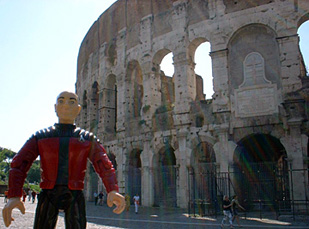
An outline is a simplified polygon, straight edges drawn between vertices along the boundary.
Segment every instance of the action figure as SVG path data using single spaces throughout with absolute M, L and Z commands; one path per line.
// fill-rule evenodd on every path
M 115 170 L 112 164 L 108 158 L 105 150 L 93 134 L 75 126 L 74 122 L 82 107 L 78 103 L 78 96 L 74 93 L 65 91 L 59 94 L 55 106 L 55 110 L 58 117 L 59 123 L 51 127 L 39 131 L 30 138 L 12 160 L 9 176 L 9 181 L 8 202 L 3 209 L 3 219 L 7 228 L 12 222 L 12 210 L 17 207 L 24 215 L 25 211 L 24 203 L 20 200 L 22 193 L 22 189 L 27 173 L 35 159 L 40 155 L 41 169 L 41 181 L 40 185 L 42 192 L 40 193 L 35 216 L 34 228 L 39 229 L 44 228 L 55 228 L 57 221 L 59 210 L 65 211 L 65 220 L 66 228 L 86 228 L 86 218 L 85 201 L 83 193 L 84 184 L 84 180 L 87 164 L 87 159 L 89 159 L 97 173 L 101 178 L 108 194 L 107 199 L 107 203 L 110 208 L 114 203 L 117 207 L 112 211 L 118 215 L 125 209 L 125 201 L 123 196 L 119 194 Z

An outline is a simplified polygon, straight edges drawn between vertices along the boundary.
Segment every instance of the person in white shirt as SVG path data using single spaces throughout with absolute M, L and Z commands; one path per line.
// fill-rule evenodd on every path
M 135 208 L 135 213 L 138 214 L 138 210 L 139 202 L 140 198 L 138 194 L 137 194 L 133 197 Z

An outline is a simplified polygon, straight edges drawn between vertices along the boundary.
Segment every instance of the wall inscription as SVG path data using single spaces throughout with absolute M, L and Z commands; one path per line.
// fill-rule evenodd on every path
M 263 85 L 262 87 L 258 87 L 254 86 L 249 88 L 236 89 L 235 101 L 236 101 L 236 110 L 235 117 L 249 117 L 265 115 L 269 115 L 278 112 L 277 100 L 275 96 L 277 90 L 276 85 L 273 84 L 269 85 Z

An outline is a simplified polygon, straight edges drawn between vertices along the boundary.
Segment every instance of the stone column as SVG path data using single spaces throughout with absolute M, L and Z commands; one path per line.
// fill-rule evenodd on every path
M 128 171 L 126 167 L 127 162 L 126 151 L 126 147 L 123 147 L 123 146 L 122 142 L 119 142 L 117 146 L 117 152 L 115 152 L 116 156 L 117 164 L 117 169 L 116 174 L 117 172 L 117 177 L 119 189 L 119 193 L 124 194 L 126 193 L 126 185 L 127 173 Z
M 179 126 L 190 124 L 190 119 L 189 115 L 191 104 L 191 102 L 195 100 L 196 94 L 196 79 L 194 69 L 194 63 L 188 59 L 186 52 L 182 52 L 174 55 L 174 60 L 175 72 L 174 76 L 175 78 L 174 82 L 175 94 L 175 107 L 174 109 L 175 113 L 174 118 L 174 122 L 175 126 Z
M 306 145 L 302 142 L 304 138 L 302 136 L 301 132 L 301 128 L 304 118 L 305 113 L 304 109 L 305 105 L 304 100 L 300 99 L 286 99 L 283 105 L 289 117 L 287 121 L 288 127 L 288 134 L 285 138 L 280 139 L 285 148 L 287 152 L 287 159 L 289 163 L 289 169 L 293 169 L 293 172 L 289 174 L 291 181 L 290 187 L 292 200 L 305 200 L 308 194 L 308 190 L 306 184 L 306 174 L 305 160 L 305 156 L 308 152 L 304 152 L 305 147 L 302 146 Z
M 189 194 L 188 177 L 187 166 L 190 162 L 187 162 L 187 156 L 188 152 L 187 145 L 187 140 L 188 130 L 185 128 L 178 130 L 177 137 L 179 146 L 177 156 L 177 167 L 178 171 L 177 172 L 178 176 L 177 177 L 178 182 L 177 191 L 177 206 L 181 208 L 188 208 Z
M 218 136 L 219 141 L 214 145 L 215 155 L 216 153 L 216 159 L 218 163 L 219 161 L 220 167 L 220 172 L 228 172 L 229 170 L 229 165 L 232 163 L 233 159 L 233 152 L 230 152 L 229 148 L 228 135 L 228 129 L 229 131 L 228 125 L 224 124 L 223 124 L 215 127 L 215 131 Z
M 117 47 L 117 66 L 114 68 L 116 72 L 112 72 L 116 75 L 117 93 L 117 117 L 116 128 L 117 134 L 118 136 L 118 132 L 123 132 L 125 129 L 125 124 L 124 126 L 125 121 L 126 105 L 125 94 L 126 96 L 125 85 L 125 74 L 126 70 L 125 67 L 127 66 L 126 59 L 126 28 L 124 28 L 124 29 L 118 32 Z
M 227 49 L 223 49 L 225 50 L 211 51 L 210 55 L 212 59 L 213 81 L 214 92 L 213 99 L 213 111 L 216 112 L 229 111 L 230 109 L 230 101 L 228 91 L 228 67 L 227 57 L 228 53 Z
M 190 111 L 190 102 L 195 100 L 196 96 L 196 79 L 194 69 L 194 65 L 192 58 L 189 56 L 187 47 L 189 43 L 187 27 L 187 23 L 188 17 L 187 12 L 187 8 L 188 0 L 179 0 L 173 2 L 172 22 L 173 34 L 174 43 L 177 44 L 174 51 L 173 61 L 175 70 L 174 75 L 175 101 L 175 105 L 174 112 L 175 110 L 174 122 L 175 126 L 180 125 L 188 124 L 189 122 L 188 112 Z
M 125 114 L 126 112 L 125 107 L 126 109 L 125 103 L 126 105 L 125 96 L 125 85 L 124 81 L 117 81 L 117 114 L 116 128 L 117 134 L 124 131 L 125 129 Z M 121 78 L 124 78 L 124 73 L 122 73 L 120 74 Z
M 300 70 L 300 63 L 299 42 L 299 38 L 297 34 L 294 35 L 286 36 L 282 37 L 278 37 L 277 40 L 279 44 L 280 54 L 281 71 L 281 75 L 283 90 L 283 94 L 285 94 L 294 91 L 302 87 L 301 80 L 299 77 L 301 73 Z
M 281 140 L 287 151 L 288 158 L 287 158 L 289 165 L 289 169 L 293 169 L 293 172 L 288 174 L 291 180 L 290 187 L 291 195 L 291 199 L 298 200 L 306 200 L 306 192 L 308 195 L 308 191 L 306 187 L 305 174 L 304 157 L 305 153 L 302 152 L 302 139 L 300 131 L 300 122 L 288 122 L 290 133 L 289 135 Z M 293 189 L 292 187 L 293 184 Z
M 142 118 L 146 121 L 148 125 L 151 125 L 151 122 L 152 116 L 157 108 L 161 105 L 161 85 L 160 76 L 154 71 L 152 71 L 153 65 L 151 58 L 148 56 L 142 58 L 141 67 L 143 75 L 143 81 L 144 91 L 142 112 Z
M 154 192 L 153 194 L 154 187 L 153 180 L 153 176 L 151 166 L 152 168 L 151 162 L 153 157 L 153 153 L 151 149 L 151 138 L 150 133 L 146 134 L 143 151 L 141 155 L 142 164 L 141 185 L 142 183 L 141 192 L 142 202 L 144 206 L 152 206 L 154 197 L 153 198 Z

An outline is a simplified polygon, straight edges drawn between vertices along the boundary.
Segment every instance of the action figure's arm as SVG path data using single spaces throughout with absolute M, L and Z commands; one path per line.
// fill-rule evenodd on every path
M 90 156 L 90 159 L 97 173 L 101 178 L 103 182 L 106 189 L 107 193 L 114 191 L 119 192 L 115 170 L 111 162 L 107 156 L 105 149 L 97 142 L 95 142 L 92 148 L 92 152 Z
M 17 154 L 16 154 L 11 163 L 11 168 L 9 174 L 9 185 L 8 198 L 17 197 L 21 197 L 23 192 L 22 191 L 23 185 L 25 180 L 27 176 L 27 172 L 28 172 L 33 162 L 37 157 L 38 156 L 37 143 L 36 139 L 34 136 L 29 139 Z
M 90 159 L 97 173 L 101 178 L 108 194 L 107 199 L 107 203 L 110 208 L 114 203 L 117 207 L 113 210 L 114 213 L 119 214 L 125 209 L 125 202 L 124 198 L 121 194 L 117 193 L 119 192 L 115 171 L 111 162 L 107 156 L 105 149 L 97 142 L 94 142 L 90 155 Z

